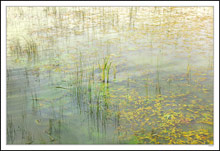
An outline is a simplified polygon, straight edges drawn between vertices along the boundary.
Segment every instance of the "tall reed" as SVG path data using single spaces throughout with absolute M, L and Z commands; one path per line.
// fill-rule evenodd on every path
M 99 68 L 101 69 L 101 79 L 104 84 L 106 80 L 108 84 L 109 82 L 109 75 L 112 62 L 109 61 L 110 57 L 109 55 L 108 57 L 106 57 L 103 59 L 104 61 L 102 65 L 99 64 Z

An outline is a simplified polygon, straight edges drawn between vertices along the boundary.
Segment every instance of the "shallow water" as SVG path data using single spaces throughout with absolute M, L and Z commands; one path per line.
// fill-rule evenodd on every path
M 7 144 L 14 144 L 139 144 L 213 144 L 213 8 L 209 7 L 7 7 Z

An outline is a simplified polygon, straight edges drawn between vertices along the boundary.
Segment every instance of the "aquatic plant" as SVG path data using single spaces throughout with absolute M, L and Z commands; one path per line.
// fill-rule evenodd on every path
M 22 12 L 16 11 L 12 7 L 8 7 L 7 19 L 8 33 L 8 40 L 7 85 L 7 109 L 7 143 L 13 144 L 18 143 L 49 143 L 53 144 L 74 143 L 99 144 L 103 143 L 132 144 L 213 144 L 213 69 L 213 55 L 212 46 L 204 46 L 204 40 L 209 40 L 206 44 L 212 44 L 212 32 L 211 28 L 212 18 L 211 7 L 209 12 L 194 8 L 189 11 L 179 7 L 131 7 L 127 8 L 97 7 L 90 8 L 80 7 L 63 7 L 21 8 Z M 12 38 L 14 30 L 22 34 L 27 32 L 29 36 L 23 39 L 19 37 Z M 39 55 L 43 57 L 33 65 L 29 63 Z M 33 127 L 40 128 L 38 132 L 33 132 Z M 186 61 L 186 55 L 195 57 Z M 201 15 L 192 18 L 199 11 Z M 24 65 L 23 60 L 30 61 Z M 17 64 L 14 66 L 14 58 Z M 200 65 L 197 61 L 202 61 Z M 110 83 L 113 78 L 114 82 Z M 118 55 L 110 55 L 115 53 Z
M 108 56 L 103 59 L 103 63 L 101 66 L 99 63 L 99 67 L 101 70 L 101 79 L 104 84 L 107 80 L 107 83 L 109 83 L 109 78 L 110 70 L 112 62 L 109 61 L 110 57 L 111 56 Z
M 211 121 L 206 123 L 212 124 L 210 114 L 206 113 L 202 113 L 205 110 L 201 108 L 195 112 L 191 109 L 196 109 L 192 105 L 184 105 L 176 110 L 171 109 L 167 110 L 166 106 L 176 107 L 176 102 L 174 99 L 170 105 L 171 99 L 170 101 L 167 97 L 162 95 L 154 98 L 152 103 L 150 102 L 146 102 L 144 97 L 140 97 L 137 92 L 130 91 L 132 92 L 128 100 L 127 104 L 134 102 L 134 104 L 132 108 L 121 110 L 121 122 L 125 124 L 118 127 L 122 135 L 118 137 L 123 140 L 126 139 L 131 143 L 135 143 L 133 142 L 144 144 L 142 143 L 151 144 L 213 144 L 212 136 L 213 138 L 212 131 L 203 128 L 195 130 L 186 129 L 183 127 L 189 126 L 195 122 L 195 116 L 197 119 L 201 119 L 201 121 L 197 121 L 198 124 L 204 121 Z M 186 106 L 190 113 L 186 114 L 184 111 Z M 205 118 L 199 115 L 199 113 L 203 114 Z
M 110 68 L 112 63 L 111 61 L 107 67 L 107 83 L 109 83 L 109 76 Z

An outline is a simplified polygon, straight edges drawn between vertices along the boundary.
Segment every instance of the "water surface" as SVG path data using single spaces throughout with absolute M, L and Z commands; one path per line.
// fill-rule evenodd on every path
M 7 144 L 213 144 L 213 7 L 208 7 L 7 7 Z

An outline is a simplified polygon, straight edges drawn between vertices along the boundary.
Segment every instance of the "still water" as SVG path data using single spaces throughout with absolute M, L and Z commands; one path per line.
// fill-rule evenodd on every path
M 7 7 L 7 144 L 213 144 L 213 7 L 208 7 Z

